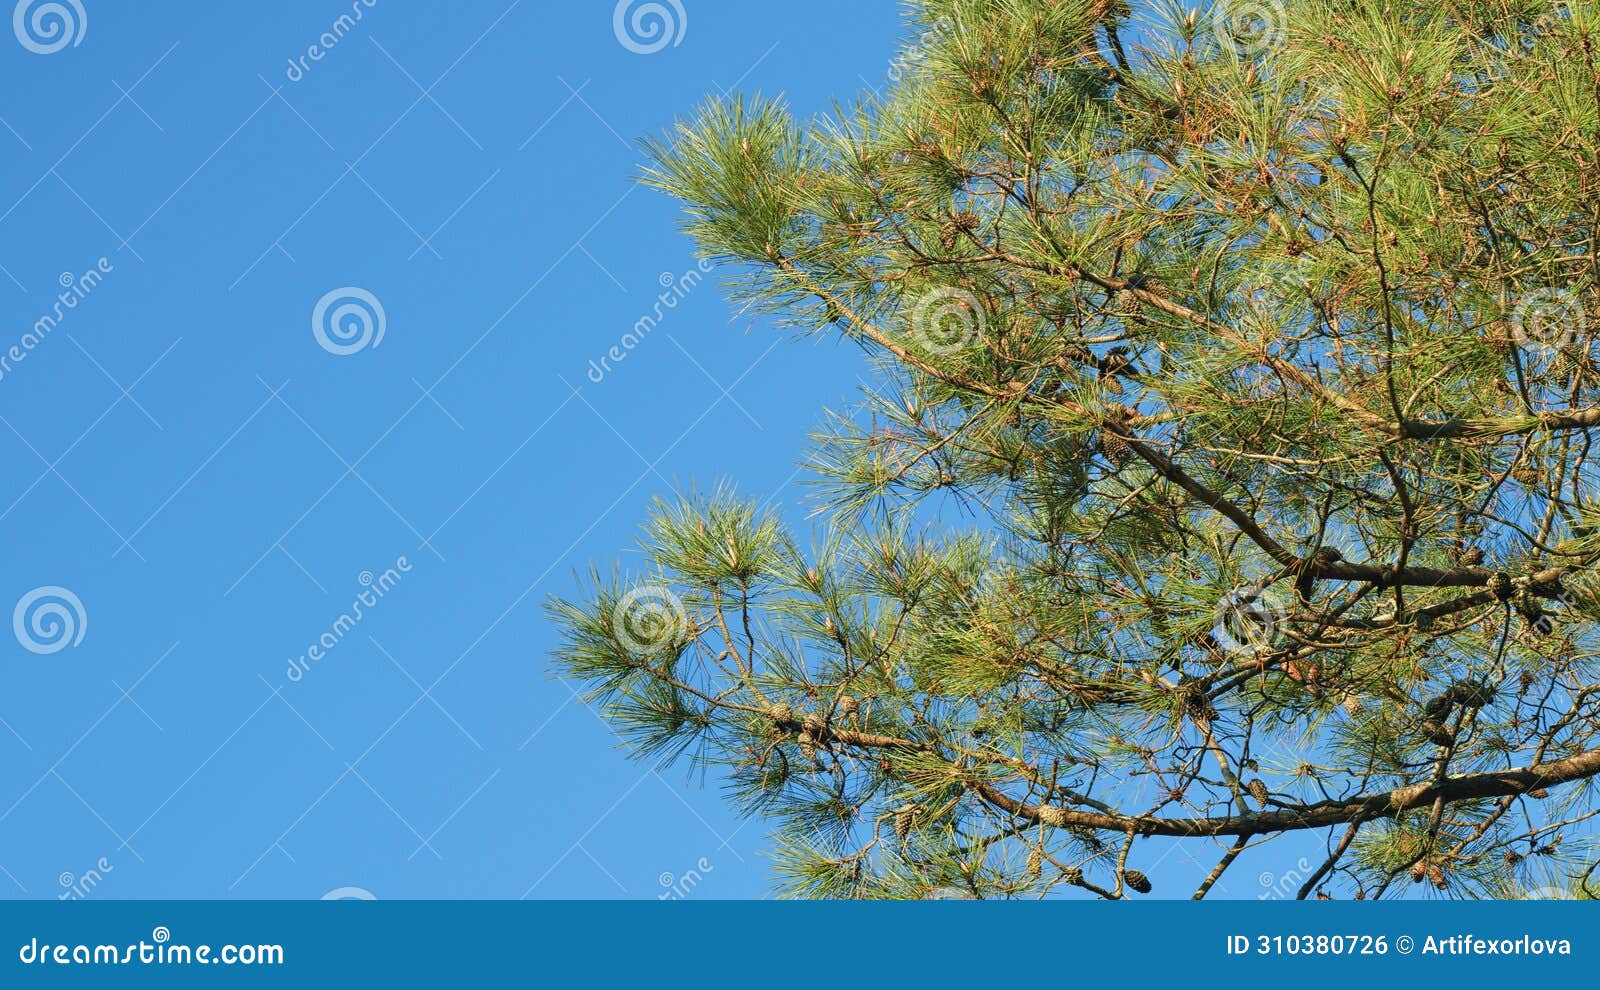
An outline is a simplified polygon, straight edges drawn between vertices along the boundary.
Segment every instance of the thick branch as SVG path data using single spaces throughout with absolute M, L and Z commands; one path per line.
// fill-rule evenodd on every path
M 1485 772 L 1412 785 L 1384 792 L 1261 813 L 1206 818 L 1152 819 L 1068 810 L 1048 805 L 1031 805 L 1012 798 L 988 784 L 976 784 L 977 791 L 991 804 L 1016 816 L 1058 827 L 1072 826 L 1156 836 L 1184 837 L 1205 836 L 1248 836 L 1325 827 L 1391 817 L 1441 800 L 1447 804 L 1465 800 L 1520 794 L 1530 790 L 1584 779 L 1600 774 L 1600 749 L 1592 749 L 1568 758 L 1520 769 Z

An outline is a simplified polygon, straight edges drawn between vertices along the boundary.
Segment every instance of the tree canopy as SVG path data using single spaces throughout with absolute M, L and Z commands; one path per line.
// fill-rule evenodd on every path
M 549 604 L 566 637 L 556 657 L 642 758 L 691 761 L 724 777 L 739 808 L 773 821 L 780 890 L 815 897 L 1030 897 L 1075 891 L 1111 898 L 1151 892 L 1151 854 L 1173 841 L 1214 866 L 1200 896 L 1248 849 L 1298 836 L 1318 844 L 1299 896 L 1513 896 L 1536 886 L 1588 892 L 1600 757 L 1600 540 L 1592 447 L 1600 421 L 1600 377 L 1591 338 L 1600 254 L 1600 12 L 1593 3 L 1538 0 L 1219 0 L 1210 7 L 1120 0 L 916 0 L 889 85 L 806 121 L 764 96 L 715 98 L 649 147 L 647 182 L 684 202 L 687 230 L 741 302 L 800 334 L 836 335 L 864 347 L 878 372 L 859 407 L 830 414 L 809 457 L 821 522 L 807 535 L 725 488 L 662 499 L 645 526 L 645 571 L 596 570 L 588 598 Z

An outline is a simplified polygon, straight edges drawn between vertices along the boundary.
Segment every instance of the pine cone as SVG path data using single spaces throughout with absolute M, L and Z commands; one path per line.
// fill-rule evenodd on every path
M 1410 867 L 1409 874 L 1413 883 L 1420 883 L 1427 877 L 1428 869 L 1427 865 L 1419 860 Z
M 1031 879 L 1035 879 L 1042 875 L 1043 861 L 1042 855 L 1036 848 L 1030 851 L 1026 862 L 1025 873 L 1026 878 Z
M 1511 600 L 1515 591 L 1515 587 L 1510 576 L 1503 572 L 1498 572 L 1490 577 L 1486 586 L 1497 601 L 1504 602 Z
M 1080 886 L 1084 883 L 1084 875 L 1081 869 L 1077 867 L 1068 867 L 1062 873 L 1062 880 L 1069 885 Z
M 1109 393 L 1121 395 L 1124 391 L 1124 384 L 1121 377 L 1133 366 L 1129 357 L 1130 351 L 1128 347 L 1120 345 L 1109 349 L 1101 365 L 1099 377 L 1102 384 Z
M 855 716 L 859 710 L 859 702 L 855 697 L 848 695 L 843 695 L 838 699 L 837 706 L 840 715 L 846 718 L 851 718 Z
M 1445 890 L 1448 886 L 1448 882 L 1444 870 L 1437 863 L 1429 864 L 1427 871 L 1427 876 L 1430 882 L 1439 890 Z
M 896 810 L 894 818 L 894 829 L 896 836 L 901 842 L 905 841 L 913 829 L 919 808 L 914 804 L 908 804 Z
M 814 760 L 819 752 L 818 740 L 812 733 L 806 730 L 802 730 L 798 737 L 798 743 L 802 753 L 809 759 Z
M 778 703 L 768 709 L 767 716 L 775 725 L 784 726 L 792 722 L 794 712 L 791 706 L 786 703 Z
M 1457 561 L 1463 566 L 1468 567 L 1477 567 L 1482 565 L 1485 559 L 1485 553 L 1481 548 L 1473 547 L 1469 547 L 1461 552 Z
M 1270 792 L 1264 782 L 1259 779 L 1252 779 L 1247 785 L 1247 789 L 1251 795 L 1256 801 L 1260 807 L 1264 809 L 1268 802 Z
M 1198 725 L 1206 726 L 1220 716 L 1218 711 L 1210 701 L 1203 688 L 1196 684 L 1191 684 L 1182 689 L 1182 704 L 1187 715 Z
M 1123 437 L 1108 430 L 1103 429 L 1100 434 L 1100 449 L 1115 466 L 1119 467 L 1128 461 L 1132 455 L 1131 449 Z
M 1152 884 L 1146 875 L 1137 870 L 1126 870 L 1123 875 L 1126 885 L 1135 892 L 1142 894 L 1149 894 L 1152 890 Z
M 1491 704 L 1495 696 L 1495 688 L 1483 681 L 1471 680 L 1455 683 L 1446 691 L 1444 696 L 1450 703 L 1473 709 L 1481 709 Z
M 1532 594 L 1524 590 L 1514 596 L 1515 609 L 1524 621 L 1529 631 L 1538 635 L 1547 635 L 1553 628 L 1553 624 L 1548 618 L 1539 600 Z
M 1454 736 L 1444 722 L 1440 718 L 1426 717 L 1421 724 L 1421 735 L 1428 741 L 1439 746 L 1451 746 L 1454 742 Z

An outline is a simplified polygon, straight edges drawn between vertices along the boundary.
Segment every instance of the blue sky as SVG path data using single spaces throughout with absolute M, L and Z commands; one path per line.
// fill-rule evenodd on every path
M 598 718 L 546 673 L 545 597 L 574 591 L 575 571 L 628 549 L 649 499 L 678 485 L 727 478 L 803 518 L 797 464 L 824 406 L 848 402 L 864 363 L 837 343 L 797 343 L 735 312 L 708 281 L 603 376 L 588 372 L 655 305 L 664 281 L 695 266 L 672 203 L 637 185 L 638 142 L 723 87 L 785 93 L 802 114 L 885 78 L 901 28 L 896 4 L 826 1 L 784 5 L 684 0 L 676 42 L 648 55 L 649 38 L 620 40 L 607 2 L 402 4 L 396 0 L 241 4 L 80 2 L 71 34 L 0 33 L 0 548 L 6 560 L 0 607 L 25 602 L 22 632 L 0 638 L 0 896 L 49 898 L 94 882 L 93 897 L 310 898 L 354 886 L 384 898 L 655 897 L 695 870 L 695 896 L 758 897 L 770 889 L 764 827 L 728 815 L 716 784 L 626 762 Z M 352 9 L 363 15 L 314 60 L 307 50 Z M 335 644 L 290 677 L 290 663 L 327 636 Z M 1175 856 L 1168 867 L 1191 889 L 1202 868 Z M 318 309 L 351 321 L 312 327 Z M 360 623 L 338 625 L 364 593 Z
M 637 185 L 637 138 L 661 129 L 720 86 L 788 92 L 798 109 L 822 109 L 835 89 L 882 77 L 899 25 L 893 5 L 813 3 L 802 18 L 786 7 L 689 0 L 680 44 L 647 55 L 618 43 L 609 3 L 486 2 L 427 7 L 380 0 L 294 82 L 288 64 L 353 7 L 348 2 L 126 4 L 86 0 L 79 44 L 41 55 L 0 34 L 0 352 L 22 346 L 0 378 L 0 501 L 5 611 L 38 587 L 71 590 L 86 619 L 81 642 L 41 655 L 5 635 L 0 720 L 0 894 L 49 898 L 94 868 L 100 897 L 313 897 L 352 884 L 387 897 L 655 896 L 661 874 L 682 875 L 706 858 L 702 895 L 755 896 L 768 889 L 760 825 L 738 828 L 714 787 L 625 762 L 598 719 L 546 673 L 545 596 L 572 590 L 575 570 L 629 548 L 648 500 L 678 483 L 737 475 L 743 488 L 800 512 L 794 470 L 822 407 L 852 393 L 860 359 L 836 345 L 795 344 L 736 315 L 708 281 L 596 385 L 586 371 L 655 305 L 662 275 L 694 267 L 671 202 Z M 345 356 L 321 348 L 310 321 L 319 299 L 347 286 L 366 290 L 384 309 L 382 341 Z M 351 609 L 367 574 L 400 578 L 297 683 L 287 668 Z M 42 340 L 22 341 L 64 294 L 83 294 Z

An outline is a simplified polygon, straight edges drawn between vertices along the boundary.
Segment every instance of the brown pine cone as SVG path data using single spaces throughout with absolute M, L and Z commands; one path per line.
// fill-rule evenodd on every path
M 1252 796 L 1261 808 L 1265 808 L 1268 802 L 1269 796 L 1269 791 L 1264 782 L 1259 779 L 1252 779 L 1247 785 L 1247 789 Z
M 1497 601 L 1504 602 L 1511 600 L 1515 592 L 1515 587 L 1510 576 L 1503 572 L 1498 572 L 1491 576 L 1486 586 Z
M 1134 891 L 1141 894 L 1149 894 L 1152 890 L 1152 885 L 1147 876 L 1138 870 L 1125 870 L 1124 875 L 1124 880 L 1127 886 Z
M 1131 449 L 1122 437 L 1108 430 L 1102 429 L 1100 436 L 1100 449 L 1114 465 L 1119 467 L 1127 461 L 1132 455 Z
M 896 810 L 894 818 L 894 830 L 897 838 L 904 843 L 914 827 L 919 808 L 914 804 L 909 804 Z

